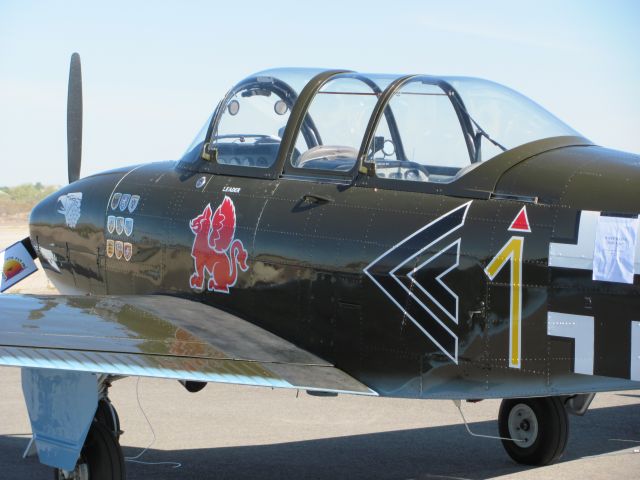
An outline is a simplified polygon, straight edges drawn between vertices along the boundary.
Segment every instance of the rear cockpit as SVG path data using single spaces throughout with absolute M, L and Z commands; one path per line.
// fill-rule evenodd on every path
M 417 182 L 450 183 L 480 164 L 520 145 L 545 138 L 578 135 L 575 131 L 528 98 L 500 84 L 475 78 L 410 75 L 364 74 L 349 71 L 300 69 L 276 69 L 261 72 L 244 79 L 229 91 L 183 158 L 182 165 L 191 166 L 204 161 L 214 165 L 216 173 L 257 175 L 263 177 L 304 174 L 353 177 L 357 171 L 379 178 Z

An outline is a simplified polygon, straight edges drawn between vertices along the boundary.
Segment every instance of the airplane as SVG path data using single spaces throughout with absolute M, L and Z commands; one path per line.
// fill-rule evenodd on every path
M 195 393 L 211 382 L 306 390 L 315 395 L 345 394 L 462 401 L 502 399 L 498 417 L 499 437 L 509 457 L 524 465 L 546 465 L 558 460 L 565 450 L 569 432 L 568 414 L 584 415 L 597 392 L 640 389 L 640 260 L 638 234 L 640 156 L 597 146 L 530 99 L 500 84 L 476 78 L 423 75 L 366 74 L 348 70 L 274 69 L 252 74 L 230 89 L 181 159 L 124 167 L 81 178 L 82 91 L 80 58 L 72 55 L 68 103 L 68 185 L 39 203 L 30 214 L 30 236 L 16 245 L 38 260 L 61 295 L 0 295 L 0 365 L 21 367 L 23 391 L 40 462 L 55 468 L 57 478 L 125 479 L 119 420 L 107 393 L 112 382 L 129 375 L 175 379 Z M 25 264 L 6 250 L 3 282 L 16 280 Z

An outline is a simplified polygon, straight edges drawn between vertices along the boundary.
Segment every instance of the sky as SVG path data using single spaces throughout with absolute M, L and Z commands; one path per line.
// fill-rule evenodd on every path
M 279 66 L 344 68 L 367 72 L 412 73 L 477 76 L 505 84 L 534 99 L 596 144 L 640 154 L 640 2 L 634 0 L 442 1 L 264 1 L 220 2 L 208 1 L 74 1 L 0 0 L 0 160 L 2 167 L 0 186 L 34 182 L 62 185 L 67 182 L 66 149 L 66 99 L 70 53 L 78 51 L 83 61 L 84 123 L 82 176 L 116 167 L 179 158 L 230 86 L 253 72 Z

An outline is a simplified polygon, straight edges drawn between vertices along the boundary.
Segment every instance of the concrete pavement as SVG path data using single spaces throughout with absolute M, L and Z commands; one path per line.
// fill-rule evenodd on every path
M 340 396 L 336 398 L 312 397 L 303 392 L 223 385 L 208 385 L 202 392 L 191 394 L 175 381 L 142 378 L 138 386 L 141 403 L 155 431 L 156 441 L 142 459 L 151 462 L 180 462 L 183 466 L 127 464 L 129 479 L 278 479 L 282 478 L 337 479 L 373 479 L 500 478 L 529 479 L 638 478 L 640 470 L 640 391 L 598 395 L 586 417 L 571 417 L 571 431 L 567 452 L 560 463 L 548 467 L 533 469 L 514 464 L 505 453 L 499 441 L 469 437 L 454 406 L 450 401 L 424 401 Z M 0 368 L 2 415 L 0 419 L 0 479 L 48 479 L 52 473 L 33 458 L 21 460 L 20 455 L 26 444 L 29 425 L 21 394 L 18 369 Z M 125 433 L 121 439 L 127 456 L 134 456 L 152 440 L 152 434 L 137 404 L 135 378 L 117 381 L 112 388 L 111 397 L 118 410 Z M 486 401 L 473 405 L 463 405 L 474 432 L 497 435 L 498 401 Z

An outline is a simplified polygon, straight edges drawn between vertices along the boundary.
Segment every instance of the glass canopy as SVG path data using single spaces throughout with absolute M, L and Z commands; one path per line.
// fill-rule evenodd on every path
M 246 78 L 229 91 L 185 155 L 183 161 L 196 162 L 205 159 L 223 165 L 283 171 L 303 169 L 348 174 L 355 171 L 361 162 L 373 164 L 379 177 L 414 181 L 447 183 L 469 171 L 471 167 L 523 144 L 546 138 L 578 135 L 575 131 L 530 99 L 500 84 L 476 78 L 367 74 L 344 71 L 326 71 L 319 69 L 275 69 L 260 72 Z

